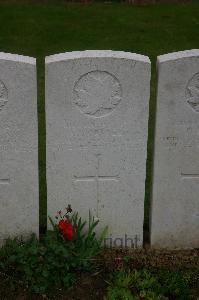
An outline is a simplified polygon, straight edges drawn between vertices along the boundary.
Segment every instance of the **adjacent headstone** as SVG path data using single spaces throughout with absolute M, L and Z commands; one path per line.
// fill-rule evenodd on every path
M 48 215 L 54 217 L 59 209 L 64 209 L 69 202 L 73 209 L 78 211 L 80 215 L 87 219 L 89 210 L 94 217 L 100 220 L 101 227 L 108 225 L 111 240 L 107 241 L 114 246 L 120 246 L 125 243 L 137 242 L 137 246 L 142 245 L 144 205 L 145 177 L 147 146 L 148 105 L 149 101 L 150 79 L 150 62 L 148 57 L 131 53 L 108 51 L 84 51 L 67 53 L 50 56 L 46 58 L 46 102 L 47 124 L 47 172 L 48 194 Z
M 38 174 L 38 160 L 37 101 L 36 74 L 36 60 L 33 58 L 10 54 L 0 53 L 0 162 L 1 160 L 0 169 L 0 246 L 6 238 L 21 237 L 27 238 L 32 232 L 38 235 L 39 224 L 38 215 L 39 217 Z
M 152 206 L 151 225 L 151 243 L 153 247 L 186 248 L 199 247 L 199 50 L 191 50 L 163 55 L 158 57 L 158 80 L 157 113 L 155 139 L 154 174 Z

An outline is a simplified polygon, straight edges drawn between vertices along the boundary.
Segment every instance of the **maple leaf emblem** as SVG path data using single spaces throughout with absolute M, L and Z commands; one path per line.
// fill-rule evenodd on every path
M 199 73 L 197 73 L 191 80 L 188 85 L 187 88 L 186 93 L 187 97 L 187 101 L 190 106 L 196 111 L 199 112 Z
M 75 101 L 74 99 L 75 104 L 79 107 L 81 111 L 88 115 L 98 117 L 106 114 L 113 110 L 118 103 L 120 102 L 121 98 L 121 88 L 119 83 L 117 79 L 109 73 L 101 71 L 93 71 L 80 78 L 78 83 L 74 90 L 75 96 Z
M 7 91 L 5 86 L 0 80 L 0 111 L 1 111 L 3 107 L 4 107 L 8 100 L 7 99 Z

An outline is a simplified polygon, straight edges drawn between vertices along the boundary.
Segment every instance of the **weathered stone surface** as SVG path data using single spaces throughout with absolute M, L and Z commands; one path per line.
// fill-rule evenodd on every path
M 154 169 L 153 198 L 152 203 L 151 230 L 151 244 L 155 247 L 184 248 L 199 247 L 199 50 L 192 50 L 164 55 L 158 57 L 158 71 L 159 75 L 158 82 L 157 111 L 155 142 Z
M 123 238 L 123 244 L 125 236 L 136 240 L 136 235 L 138 240 L 137 244 L 142 246 L 144 203 L 146 154 L 147 146 L 147 132 L 150 77 L 150 60 L 144 56 L 130 53 L 107 51 L 84 51 L 67 53 L 46 57 L 46 102 L 47 124 L 47 172 L 48 194 L 48 215 L 54 217 L 58 209 L 63 209 L 67 203 L 71 203 L 74 210 L 78 210 L 81 216 L 87 219 L 90 208 L 92 215 L 99 219 L 102 227 L 108 225 L 111 238 Z M 117 239 L 114 243 L 120 246 L 121 240 Z
M 1 163 L 0 168 L 0 245 L 5 238 L 19 236 L 27 237 L 31 233 L 38 234 L 39 222 L 38 218 L 39 214 L 38 175 L 38 149 L 37 138 L 38 134 L 37 127 L 37 100 L 36 77 L 36 60 L 32 58 L 16 55 L 0 53 L 0 159 Z

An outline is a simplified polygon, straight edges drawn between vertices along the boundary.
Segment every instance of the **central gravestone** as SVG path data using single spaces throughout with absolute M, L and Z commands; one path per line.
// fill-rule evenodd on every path
M 128 238 L 139 240 L 138 246 L 142 244 L 144 205 L 145 175 L 147 140 L 148 108 L 150 81 L 150 60 L 144 56 L 130 53 L 107 51 L 85 51 L 67 53 L 46 57 L 46 102 L 47 124 L 47 171 L 48 193 L 48 215 L 53 217 L 59 209 L 63 209 L 67 203 L 71 204 L 73 209 L 78 211 L 82 217 L 87 219 L 89 210 L 95 218 L 100 220 L 101 226 L 109 225 L 109 236 L 112 240 Z

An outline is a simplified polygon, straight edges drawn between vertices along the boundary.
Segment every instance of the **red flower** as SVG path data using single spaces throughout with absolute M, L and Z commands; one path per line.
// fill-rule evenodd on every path
M 59 222 L 59 229 L 63 236 L 65 240 L 72 240 L 74 233 L 73 227 L 72 224 L 65 222 L 67 221 L 61 220 Z

